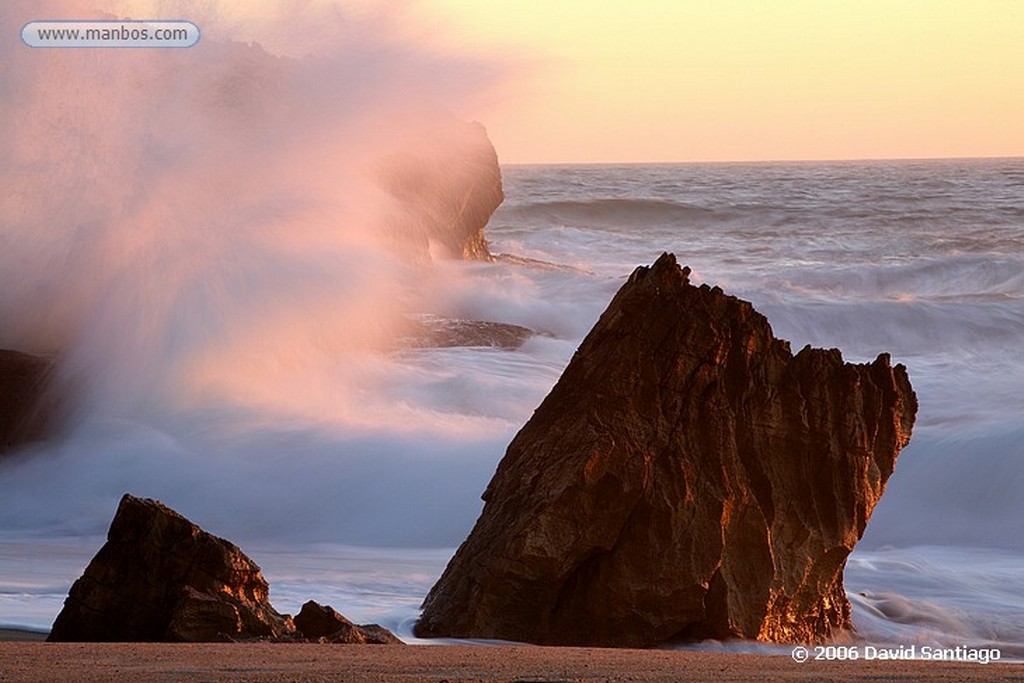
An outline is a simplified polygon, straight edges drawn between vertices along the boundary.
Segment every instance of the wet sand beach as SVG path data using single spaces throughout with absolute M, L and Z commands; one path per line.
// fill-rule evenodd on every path
M 537 647 L 447 645 L 392 647 L 349 645 L 288 644 L 88 644 L 20 642 L 0 642 L 0 681 L 78 681 L 85 682 L 143 680 L 158 683 L 177 681 L 341 681 L 390 683 L 491 682 L 610 682 L 645 681 L 664 683 L 679 681 L 901 681 L 1024 681 L 1024 664 L 979 664 L 924 662 L 811 662 L 799 664 L 784 656 L 706 652 Z

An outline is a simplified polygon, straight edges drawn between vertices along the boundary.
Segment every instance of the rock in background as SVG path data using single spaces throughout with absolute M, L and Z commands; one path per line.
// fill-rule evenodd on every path
M 411 239 L 420 253 L 445 258 L 492 260 L 483 232 L 487 222 L 504 199 L 500 169 L 496 152 L 481 123 L 461 121 L 447 114 L 438 114 L 435 123 L 410 139 L 397 135 L 400 150 L 387 155 L 381 163 L 378 175 L 385 189 L 398 203 L 401 213 L 392 217 L 391 229 L 397 242 L 406 250 Z
M 16 447 L 25 443 L 46 438 L 52 430 L 56 411 L 56 404 L 48 396 L 48 390 L 53 371 L 53 363 L 48 359 L 16 351 L 0 349 L 0 456 Z
M 892 472 L 897 455 L 909 440 L 917 406 L 904 366 L 892 367 L 885 353 L 871 364 L 845 364 L 839 351 L 805 348 L 794 356 L 787 342 L 775 339 L 767 320 L 747 303 L 708 286 L 693 287 L 673 256 L 665 253 L 652 267 L 639 267 L 619 291 L 543 403 L 511 443 L 483 497 L 486 502 L 481 518 L 427 597 L 416 635 L 506 639 L 544 644 L 646 646 L 680 638 L 745 638 L 783 642 L 821 641 L 852 625 L 843 585 L 843 568 Z

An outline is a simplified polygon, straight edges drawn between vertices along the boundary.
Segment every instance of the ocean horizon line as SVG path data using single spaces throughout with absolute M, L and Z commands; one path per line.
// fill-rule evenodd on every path
M 583 167 L 657 167 L 680 166 L 731 166 L 780 165 L 788 164 L 799 165 L 831 164 L 908 163 L 979 162 L 1013 161 L 1024 160 L 1024 155 L 994 156 L 910 157 L 870 157 L 856 158 L 786 159 L 714 160 L 646 161 L 556 161 L 534 162 L 502 162 L 499 155 L 499 165 L 504 168 Z

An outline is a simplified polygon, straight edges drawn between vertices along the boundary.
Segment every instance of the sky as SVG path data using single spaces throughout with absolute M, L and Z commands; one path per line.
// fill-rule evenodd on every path
M 1024 2 L 1017 0 L 566 0 L 424 0 L 414 9 L 432 22 L 438 39 L 467 52 L 501 56 L 509 70 L 508 82 L 471 115 L 484 122 L 504 163 L 587 162 L 644 162 L 1024 156 Z

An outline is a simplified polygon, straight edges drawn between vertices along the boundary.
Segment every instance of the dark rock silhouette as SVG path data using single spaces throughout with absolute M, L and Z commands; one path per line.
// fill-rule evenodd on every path
M 0 349 L 0 456 L 14 448 L 25 443 L 46 438 L 53 429 L 57 405 L 47 393 L 53 373 L 53 364 L 51 360 L 16 351 Z
M 56 641 L 205 641 L 284 636 L 295 631 L 291 619 L 276 612 L 268 601 L 269 588 L 257 565 L 232 543 L 207 533 L 158 501 L 125 495 L 122 499 L 103 546 L 73 586 L 47 640 Z
M 787 342 L 775 339 L 767 320 L 748 303 L 708 286 L 693 286 L 672 255 L 665 254 L 651 267 L 639 267 L 616 295 L 545 400 L 513 440 L 483 496 L 486 503 L 478 522 L 425 600 L 416 635 L 507 639 L 544 644 L 615 646 L 647 646 L 681 638 L 745 638 L 783 642 L 821 641 L 852 625 L 843 586 L 843 568 L 891 474 L 899 451 L 909 440 L 917 406 L 905 369 L 882 354 L 871 364 L 844 364 L 840 351 L 805 348 L 793 356 Z
M 352 644 L 404 644 L 389 631 L 376 624 L 356 625 L 329 606 L 323 606 L 313 601 L 307 601 L 294 619 L 294 624 L 303 637 L 310 640 L 322 640 L 326 642 Z

